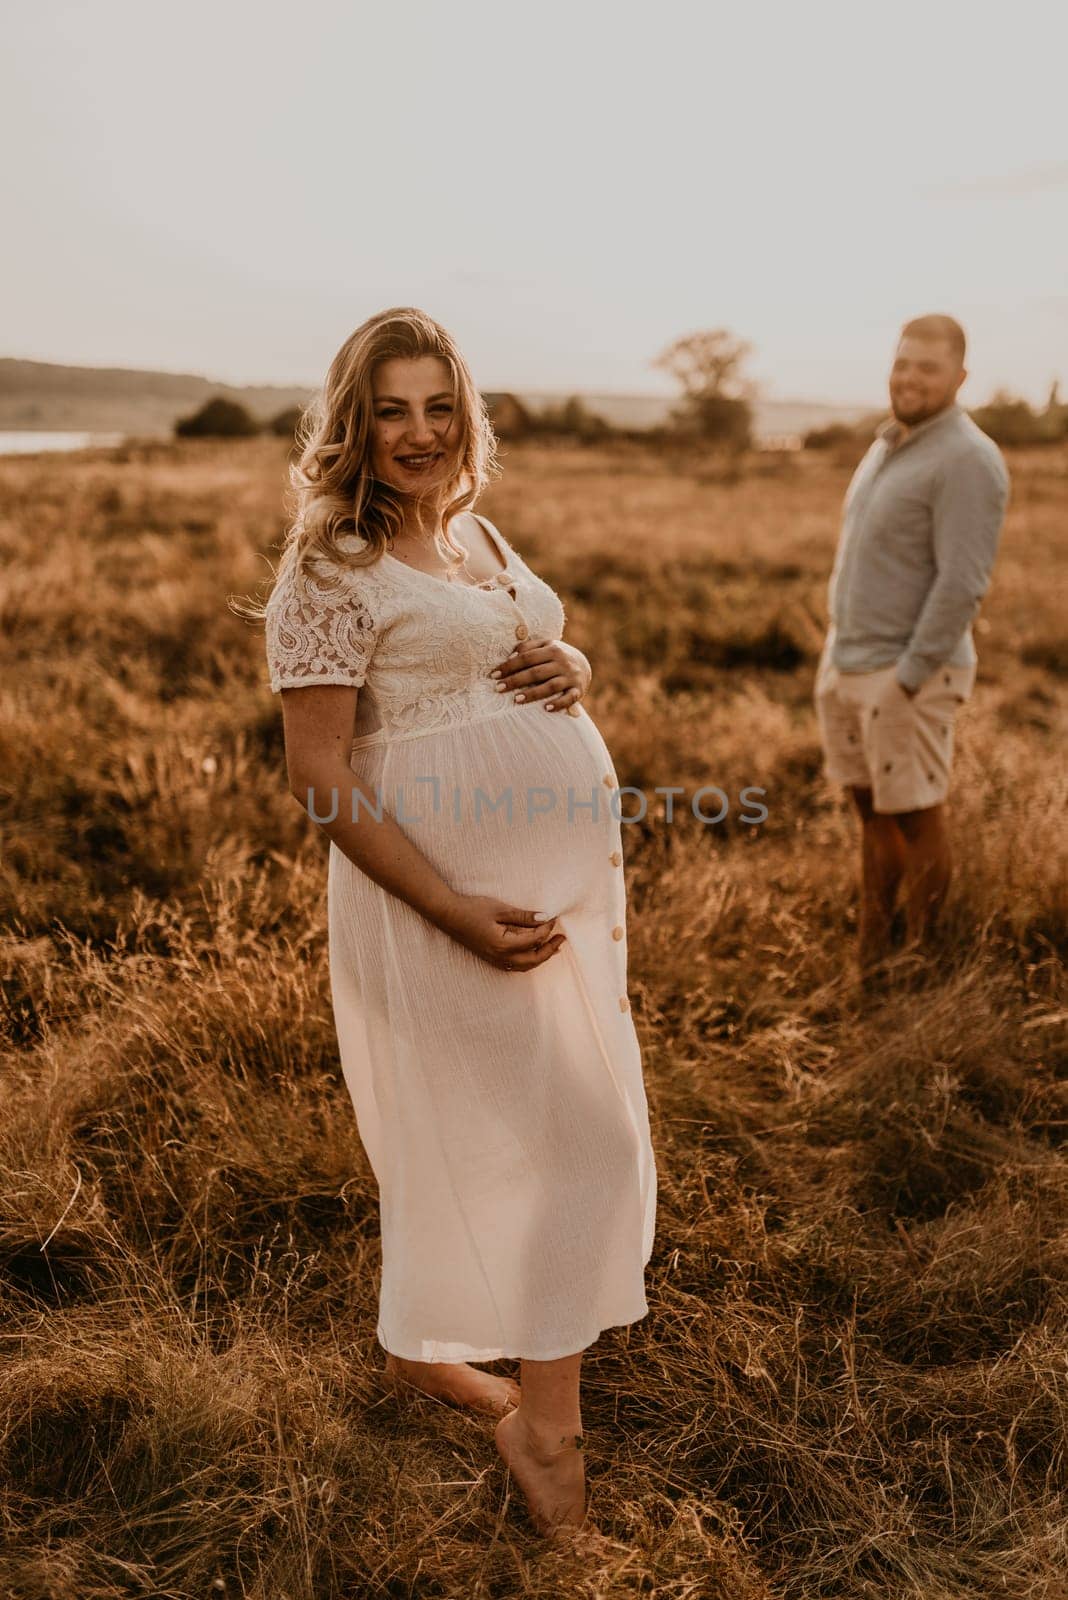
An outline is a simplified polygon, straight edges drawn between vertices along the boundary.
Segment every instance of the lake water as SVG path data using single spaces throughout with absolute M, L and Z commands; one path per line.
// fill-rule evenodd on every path
M 127 435 L 120 433 L 62 432 L 0 431 L 0 455 L 48 452 L 65 452 L 96 447 L 112 447 L 122 443 Z

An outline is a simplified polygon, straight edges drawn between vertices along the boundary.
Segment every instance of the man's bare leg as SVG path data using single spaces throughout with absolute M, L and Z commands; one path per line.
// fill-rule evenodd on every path
M 898 816 L 876 813 L 873 808 L 871 788 L 853 786 L 850 790 L 862 823 L 862 862 L 860 907 L 858 923 L 858 959 L 862 974 L 869 971 L 889 952 L 891 927 L 898 891 L 906 872 L 906 839 L 898 824 Z
M 921 810 L 898 814 L 896 820 L 906 843 L 906 893 L 907 933 L 910 943 L 920 943 L 934 929 L 945 900 L 952 873 L 952 859 L 945 806 L 940 804 Z
M 496 1443 L 503 1460 L 522 1491 L 535 1526 L 546 1536 L 573 1534 L 585 1524 L 585 1485 L 579 1386 L 582 1353 L 550 1361 L 521 1361 L 521 1405 L 502 1419 L 496 1427 Z

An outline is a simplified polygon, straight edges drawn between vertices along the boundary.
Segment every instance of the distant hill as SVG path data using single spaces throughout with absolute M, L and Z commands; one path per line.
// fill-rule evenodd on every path
M 255 416 L 265 420 L 289 406 L 306 403 L 314 390 L 287 386 L 233 386 L 200 376 L 118 368 L 74 367 L 0 357 L 0 430 L 65 430 L 169 436 L 177 419 L 199 408 L 207 399 L 218 394 L 241 403 Z
M 242 404 L 255 416 L 265 421 L 287 407 L 306 404 L 314 389 L 281 385 L 235 386 L 200 376 L 133 369 L 80 367 L 0 357 L 0 431 L 76 431 L 169 436 L 177 419 L 198 409 L 209 398 L 218 394 Z M 782 400 L 757 400 L 755 407 L 757 436 L 763 438 L 797 435 L 836 421 L 852 423 L 872 414 L 872 408 Z M 639 429 L 663 422 L 676 401 L 669 396 L 583 393 L 586 406 L 614 426 Z M 518 397 L 534 412 L 569 398 L 569 392 L 518 392 Z

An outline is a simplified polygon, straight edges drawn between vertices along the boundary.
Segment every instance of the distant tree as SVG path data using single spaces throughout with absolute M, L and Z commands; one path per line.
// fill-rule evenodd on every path
M 971 411 L 972 419 L 999 445 L 1011 447 L 1051 443 L 1059 441 L 1068 435 L 1068 410 L 1060 406 L 1055 388 L 1045 411 L 1037 414 L 1026 401 L 1003 390 L 998 390 L 987 404 Z
M 268 421 L 265 430 L 276 436 L 294 438 L 300 422 L 304 414 L 303 408 L 297 406 L 292 406 L 284 409 Z
M 756 387 L 742 377 L 742 368 L 753 347 L 724 329 L 699 331 L 675 340 L 651 364 L 674 377 L 683 390 L 682 403 L 673 414 L 678 431 L 737 449 L 747 448 L 752 441 L 752 400 Z
M 803 437 L 803 448 L 810 450 L 830 450 L 849 443 L 854 437 L 854 429 L 848 424 L 841 422 L 832 422 L 822 427 L 808 430 Z
M 600 415 L 592 411 L 581 396 L 573 395 L 564 402 L 548 406 L 539 411 L 534 419 L 536 430 L 541 433 L 576 439 L 585 443 L 602 439 L 613 432 L 611 425 Z
M 1046 407 L 1043 417 L 1050 437 L 1057 438 L 1068 438 L 1068 406 L 1060 397 L 1060 388 L 1058 380 L 1054 380 L 1051 385 Z
M 678 338 L 656 358 L 652 365 L 668 372 L 679 381 L 686 395 L 706 395 L 744 397 L 748 387 L 741 376 L 741 368 L 752 349 L 750 344 L 736 338 L 723 328 L 698 332 Z
M 584 441 L 595 440 L 603 437 L 611 431 L 609 423 L 601 416 L 591 410 L 585 401 L 579 396 L 571 396 L 565 404 L 562 422 L 565 431 Z
M 260 425 L 241 404 L 217 395 L 209 400 L 195 413 L 175 423 L 175 434 L 180 437 L 247 437 L 260 433 Z

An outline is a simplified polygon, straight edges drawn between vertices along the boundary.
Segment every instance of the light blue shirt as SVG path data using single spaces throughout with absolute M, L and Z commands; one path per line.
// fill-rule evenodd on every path
M 844 502 L 841 531 L 829 589 L 830 630 L 826 646 L 834 665 L 842 672 L 869 672 L 897 662 L 896 678 L 906 689 L 915 690 L 942 664 L 969 665 L 976 661 L 971 625 L 990 580 L 1009 493 L 1009 474 L 1000 450 L 958 405 L 954 405 L 905 432 L 895 420 L 885 423 L 854 474 Z

